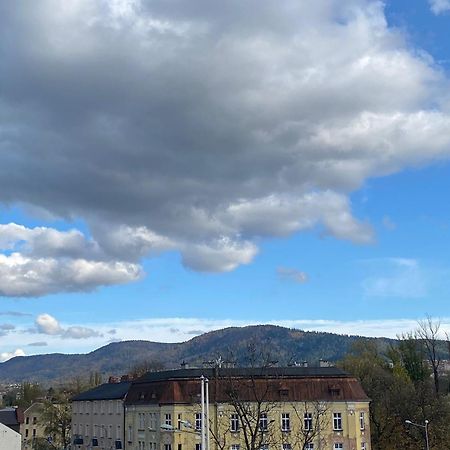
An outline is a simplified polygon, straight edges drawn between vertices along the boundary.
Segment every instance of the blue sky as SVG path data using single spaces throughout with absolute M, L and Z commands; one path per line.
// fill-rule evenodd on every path
M 47 0 L 24 10 L 18 2 L 0 7 L 1 55 L 5 69 L 0 77 L 0 255 L 0 351 L 2 361 L 16 355 L 56 352 L 87 352 L 114 340 L 135 339 L 182 341 L 206 331 L 233 325 L 272 323 L 305 329 L 389 337 L 411 329 L 427 315 L 441 319 L 443 329 L 450 330 L 450 260 L 450 212 L 446 201 L 450 186 L 450 99 L 449 95 L 450 49 L 447 36 L 450 23 L 450 2 L 419 0 L 378 2 L 369 0 L 320 1 L 311 9 L 288 0 L 282 9 L 270 0 L 259 1 L 256 14 L 232 2 L 214 7 L 202 1 L 162 3 L 119 0 L 112 2 L 69 1 L 63 5 Z M 5 42 L 19 42 L 14 53 Z

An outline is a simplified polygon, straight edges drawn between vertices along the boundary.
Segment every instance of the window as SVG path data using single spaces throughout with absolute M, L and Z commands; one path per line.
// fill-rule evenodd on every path
M 262 413 L 260 414 L 259 423 L 259 427 L 261 431 L 267 431 L 268 427 L 268 424 L 267 413 Z
M 342 431 L 342 414 L 340 413 L 333 413 L 333 430 L 336 431 Z M 334 448 L 338 448 L 340 447 L 336 447 Z
M 140 430 L 145 430 L 145 413 L 138 413 L 139 427 Z
M 199 431 L 200 430 L 202 429 L 202 414 L 200 413 L 195 413 L 195 430 Z
M 269 445 L 267 444 L 262 444 L 259 450 L 269 450 Z
M 37 417 L 33 417 L 33 419 L 32 423 L 35 424 L 37 423 Z
M 164 450 L 172 450 L 172 448 L 171 444 L 164 444 Z
M 182 428 L 182 414 L 178 414 L 177 417 L 177 426 L 178 430 L 181 430 Z
M 116 413 L 119 414 L 121 413 L 121 403 L 120 401 L 116 401 Z
M 304 448 L 306 449 L 304 450 L 314 450 L 314 444 L 312 443 L 306 443 Z
M 334 450 L 338 450 L 343 449 L 343 443 L 335 443 L 334 446 Z
M 26 429 L 25 432 L 25 437 L 28 437 L 29 435 L 29 429 Z
M 116 440 L 119 440 L 121 437 L 121 429 L 120 425 L 117 425 L 116 432 Z
M 101 414 L 104 414 L 105 412 L 105 402 L 103 399 L 100 403 L 101 410 Z
M 230 450 L 240 450 L 240 445 L 238 444 L 233 444 L 230 446 Z
M 138 449 L 141 450 L 145 450 L 145 442 L 141 441 L 138 441 Z
M 109 401 L 108 402 L 108 413 L 111 414 L 112 414 L 113 410 L 113 401 L 111 400 Z
M 364 430 L 365 428 L 365 416 L 364 412 L 360 412 L 359 421 L 360 419 L 360 430 Z
M 195 446 L 195 450 L 201 450 L 202 446 L 201 447 L 201 443 L 196 443 Z
M 97 414 L 97 401 L 93 401 L 93 414 Z
M 89 436 L 89 426 L 87 423 L 85 426 L 85 436 Z
M 182 445 L 180 442 L 177 446 L 177 448 L 178 450 L 182 450 Z M 150 448 L 149 450 L 151 450 Z
M 34 439 L 35 436 L 36 438 L 36 429 L 33 429 L 32 435 Z
M 29 422 L 29 417 L 26 417 L 26 423 L 28 426 Z
M 112 439 L 112 430 L 113 426 L 111 425 L 109 425 L 108 428 L 107 437 Z
M 156 413 L 149 413 L 148 422 L 149 427 L 151 430 L 155 430 L 157 428 L 156 421 L 157 423 L 156 417 Z
M 366 444 L 367 443 L 363 442 L 361 444 L 361 450 L 366 450 Z
M 291 444 L 289 443 L 283 443 L 282 446 L 282 450 L 291 450 L 292 448 Z
M 171 426 L 172 424 L 172 418 L 170 413 L 166 413 L 165 416 L 165 425 L 167 425 Z
M 132 442 L 132 438 L 133 432 L 132 426 L 128 426 L 127 434 L 128 442 Z
M 304 416 L 304 430 L 309 431 L 311 431 L 313 428 L 313 424 L 312 413 L 305 413 Z
M 231 432 L 238 432 L 239 430 L 239 419 L 238 414 L 231 414 L 230 419 L 230 428 Z
M 290 431 L 290 418 L 289 413 L 282 413 L 281 416 L 281 431 L 288 432 L 286 431 Z

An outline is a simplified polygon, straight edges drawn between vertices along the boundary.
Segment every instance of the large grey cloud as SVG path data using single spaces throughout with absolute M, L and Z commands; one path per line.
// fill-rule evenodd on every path
M 354 218 L 347 195 L 371 177 L 381 176 L 450 156 L 450 120 L 446 90 L 448 82 L 429 56 L 409 48 L 402 34 L 387 27 L 381 2 L 368 0 L 318 0 L 311 2 L 260 0 L 213 2 L 202 0 L 147 1 L 131 0 L 85 0 L 25 2 L 21 1 L 1 3 L 0 7 L 0 202 L 25 204 L 64 218 L 83 218 L 89 224 L 97 250 L 115 261 L 137 262 L 144 256 L 174 249 L 181 252 L 184 264 L 196 270 L 225 271 L 250 262 L 257 253 L 257 238 L 287 235 L 318 226 L 323 234 L 360 243 L 372 241 L 371 226 Z M 74 254 L 92 244 L 74 237 Z M 48 253 L 51 244 L 39 250 Z

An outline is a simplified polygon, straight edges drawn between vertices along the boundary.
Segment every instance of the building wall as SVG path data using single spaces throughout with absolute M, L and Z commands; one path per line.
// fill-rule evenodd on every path
M 342 444 L 344 450 L 370 450 L 369 402 L 339 402 L 309 402 L 272 402 L 262 407 L 267 413 L 268 424 L 267 441 L 268 449 L 283 450 L 283 444 L 290 444 L 292 449 L 299 449 L 305 412 L 311 412 L 315 423 L 313 427 L 320 425 L 321 432 L 312 439 L 315 450 L 334 450 L 336 444 Z M 200 404 L 152 405 L 127 405 L 126 410 L 126 429 L 125 438 L 127 450 L 200 450 L 201 436 L 195 429 L 196 414 L 201 413 Z M 244 434 L 242 428 L 237 432 L 232 432 L 230 428 L 231 414 L 235 413 L 234 407 L 226 403 L 210 404 L 210 424 L 216 438 L 210 436 L 210 450 L 233 449 L 245 449 Z M 333 413 L 341 413 L 342 430 L 333 430 Z M 289 414 L 290 431 L 281 431 L 282 414 Z M 169 419 L 176 431 L 165 431 L 160 427 Z M 179 420 L 191 422 L 192 428 L 179 424 Z M 255 412 L 255 405 L 246 405 L 251 411 Z M 319 405 L 321 409 L 321 414 L 313 413 Z M 221 442 L 220 447 L 217 441 Z
M 98 440 L 98 450 L 116 449 L 116 441 L 120 441 L 123 449 L 124 435 L 124 407 L 123 400 L 109 400 L 75 401 L 72 402 L 72 443 L 77 435 L 83 438 L 83 445 L 76 445 L 72 444 L 72 449 L 82 450 L 91 449 L 93 437 Z
M 0 450 L 21 450 L 21 435 L 8 427 L 0 423 Z
M 24 422 L 20 426 L 20 432 L 22 436 L 22 450 L 28 450 L 32 449 L 33 440 L 36 438 L 46 438 L 45 429 L 45 424 L 43 424 L 42 419 L 43 404 L 38 402 L 33 404 L 24 411 Z

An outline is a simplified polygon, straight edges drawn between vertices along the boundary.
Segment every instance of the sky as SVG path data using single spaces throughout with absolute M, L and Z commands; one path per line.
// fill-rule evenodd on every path
M 442 331 L 450 331 L 450 210 L 447 203 L 450 190 L 450 0 L 282 0 L 231 0 L 223 3 L 206 0 L 44 0 L 37 2 L 0 0 L 0 362 L 16 356 L 56 352 L 83 353 L 115 341 L 137 339 L 177 343 L 213 329 L 267 323 L 309 330 L 389 337 L 414 329 L 427 315 L 441 322 Z

